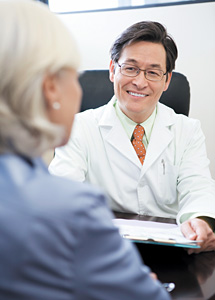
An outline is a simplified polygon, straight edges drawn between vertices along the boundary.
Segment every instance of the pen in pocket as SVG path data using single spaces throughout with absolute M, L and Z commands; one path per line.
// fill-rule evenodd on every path
M 163 158 L 161 161 L 163 168 L 163 175 L 165 175 L 165 162 Z

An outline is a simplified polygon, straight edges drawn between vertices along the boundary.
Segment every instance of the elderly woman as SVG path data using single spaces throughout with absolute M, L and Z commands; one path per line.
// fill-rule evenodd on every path
M 169 299 L 168 294 L 157 280 L 152 279 L 147 267 L 143 266 L 139 257 L 132 245 L 120 238 L 118 231 L 112 224 L 112 215 L 107 208 L 105 196 L 98 190 L 86 185 L 50 175 L 40 157 L 47 149 L 66 144 L 69 138 L 74 116 L 78 111 L 81 99 L 81 91 L 78 81 L 77 70 L 79 62 L 78 52 L 69 32 L 60 21 L 43 5 L 32 1 L 2 0 L 0 6 L 0 160 L 0 299 L 35 299 L 39 300 L 88 299 L 121 299 L 125 300 L 136 299 Z

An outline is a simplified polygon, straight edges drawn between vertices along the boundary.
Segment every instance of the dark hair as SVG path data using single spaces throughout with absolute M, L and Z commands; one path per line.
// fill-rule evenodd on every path
M 122 51 L 126 46 L 136 42 L 143 41 L 147 41 L 162 44 L 165 49 L 166 53 L 166 64 L 167 72 L 171 72 L 175 67 L 175 61 L 178 55 L 177 47 L 174 41 L 168 34 L 166 30 L 163 25 L 157 22 L 147 21 L 143 21 L 135 24 L 127 28 L 116 40 L 112 46 L 110 52 L 111 58 L 114 62 L 118 62 Z

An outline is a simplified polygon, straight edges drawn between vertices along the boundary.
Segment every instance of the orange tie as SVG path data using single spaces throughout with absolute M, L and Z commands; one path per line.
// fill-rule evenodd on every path
M 140 125 L 136 125 L 136 126 L 133 133 L 133 137 L 132 144 L 136 152 L 141 163 L 142 165 L 145 159 L 146 151 L 146 150 L 144 145 L 142 141 L 144 133 L 144 128 Z

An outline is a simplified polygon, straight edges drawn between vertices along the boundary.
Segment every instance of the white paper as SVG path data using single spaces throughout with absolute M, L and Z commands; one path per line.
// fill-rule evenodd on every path
M 186 239 L 181 232 L 179 226 L 175 224 L 148 221 L 124 219 L 113 219 L 114 225 L 119 228 L 120 234 L 124 237 L 130 239 L 150 240 L 150 239 L 155 241 L 184 244 L 194 244 L 197 242 L 190 240 Z

